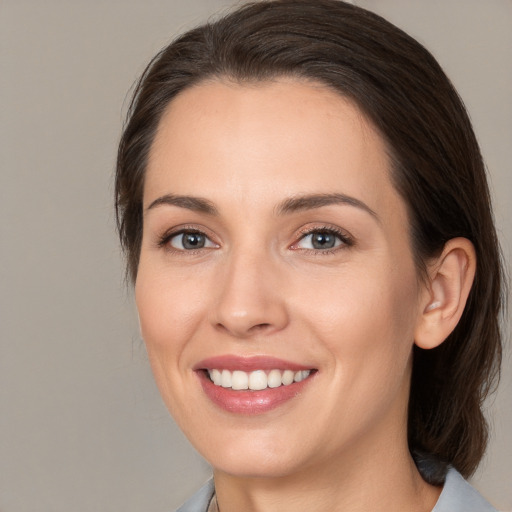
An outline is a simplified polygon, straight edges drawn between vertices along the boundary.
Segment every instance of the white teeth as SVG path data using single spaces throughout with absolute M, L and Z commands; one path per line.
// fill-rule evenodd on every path
M 300 382 L 308 377 L 312 371 L 309 370 L 303 370 L 295 372 L 291 370 L 284 370 L 272 369 L 267 373 L 263 370 L 257 370 L 249 373 L 238 370 L 232 372 L 228 370 L 212 369 L 208 371 L 210 378 L 215 385 L 236 390 L 262 390 L 268 388 L 276 388 L 282 385 L 286 386 L 296 382 Z
M 300 382 L 309 376 L 310 372 L 309 370 L 303 370 L 295 373 L 294 377 L 294 381 L 296 382 Z
M 275 388 L 281 386 L 282 382 L 281 383 L 282 376 L 280 371 L 275 369 L 270 371 L 267 377 L 267 383 L 268 387 L 273 388 Z
M 230 388 L 232 384 L 231 372 L 227 370 L 222 370 L 221 379 L 221 386 L 225 388 Z
M 268 382 L 267 376 L 263 370 L 252 371 L 248 380 L 248 388 L 252 390 L 261 390 L 266 389 Z
M 285 370 L 282 375 L 282 383 L 283 385 L 287 385 L 291 384 L 294 380 L 294 372 L 290 370 Z
M 222 375 L 220 371 L 216 369 L 214 369 L 210 372 L 210 376 L 212 380 L 216 385 L 220 386 L 222 382 Z
M 231 388 L 235 390 L 243 390 L 249 388 L 249 378 L 246 372 L 240 371 L 233 371 L 231 380 L 232 382 Z

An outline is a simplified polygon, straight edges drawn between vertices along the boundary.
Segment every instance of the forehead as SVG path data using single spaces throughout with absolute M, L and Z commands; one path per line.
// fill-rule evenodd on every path
M 144 199 L 145 205 L 163 193 L 206 195 L 214 201 L 226 199 L 227 193 L 231 202 L 239 200 L 245 206 L 256 196 L 260 202 L 262 194 L 271 204 L 286 196 L 307 193 L 339 192 L 351 195 L 371 204 L 373 209 L 379 209 L 398 197 L 389 179 L 389 160 L 385 142 L 369 121 L 351 101 L 321 84 L 288 79 L 241 85 L 223 81 L 206 82 L 183 91 L 168 106 L 161 120 L 151 149 L 146 178 Z

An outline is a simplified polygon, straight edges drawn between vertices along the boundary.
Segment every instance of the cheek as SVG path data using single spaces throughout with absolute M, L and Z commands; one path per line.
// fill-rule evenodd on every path
M 140 320 L 142 337 L 150 350 L 177 352 L 181 348 L 196 325 L 199 311 L 203 308 L 204 291 L 195 286 L 187 276 L 181 276 L 152 270 L 152 266 L 141 263 L 135 287 L 135 298 Z
M 339 269 L 324 275 L 314 274 L 307 280 L 301 279 L 296 281 L 301 283 L 300 289 L 290 295 L 290 300 L 295 301 L 296 307 L 303 309 L 303 316 L 309 318 L 328 332 L 342 334 L 353 329 L 360 330 L 383 329 L 387 331 L 398 331 L 403 333 L 405 327 L 414 323 L 418 292 L 416 276 L 413 268 L 407 265 L 397 268 L 374 261 L 345 269 Z
M 349 272 L 330 275 L 323 284 L 317 282 L 315 294 L 309 293 L 307 303 L 302 304 L 302 317 L 310 319 L 310 328 L 327 347 L 337 371 L 343 380 L 366 382 L 374 387 L 382 386 L 382 379 L 393 380 L 404 375 L 413 345 L 418 287 L 414 268 L 408 266 L 396 269 L 391 265 L 378 265 L 375 261 L 373 265 L 364 265 L 359 272 L 352 267 Z
M 180 397 L 186 396 L 182 380 L 183 373 L 187 371 L 186 364 L 187 343 L 194 331 L 194 315 L 190 304 L 195 304 L 182 295 L 188 287 L 176 286 L 174 282 L 180 282 L 153 270 L 154 266 L 141 261 L 135 287 L 135 299 L 140 321 L 141 334 L 146 346 L 149 360 L 156 383 L 165 402 L 170 411 L 174 415 L 183 408 Z
M 192 305 L 198 303 L 183 295 L 191 287 L 175 285 L 179 281 L 151 270 L 155 267 L 141 264 L 135 287 L 135 299 L 139 315 L 141 334 L 146 346 L 149 360 L 156 383 L 165 402 L 172 415 L 176 417 L 183 406 L 181 397 L 186 396 L 186 390 L 184 386 L 183 376 L 187 374 L 187 357 L 188 343 L 195 329 L 195 314 Z

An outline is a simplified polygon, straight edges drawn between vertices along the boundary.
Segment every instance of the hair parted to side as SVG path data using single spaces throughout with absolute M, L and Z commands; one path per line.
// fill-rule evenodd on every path
M 149 64 L 136 87 L 119 147 L 115 187 L 117 220 L 121 243 L 127 257 L 128 276 L 135 282 L 142 237 L 144 175 L 152 142 L 164 109 L 180 91 L 209 79 L 230 80 L 238 83 L 263 81 L 285 76 L 319 82 L 352 100 L 379 130 L 389 148 L 394 185 L 408 206 L 412 245 L 419 273 L 423 275 L 428 259 L 440 253 L 445 243 L 454 237 L 466 237 L 474 244 L 477 256 L 476 276 L 463 317 L 454 331 L 438 348 L 426 351 L 415 347 L 409 413 L 409 444 L 425 479 L 435 484 L 442 481 L 447 464 L 452 465 L 466 477 L 473 473 L 482 457 L 487 443 L 487 425 L 481 410 L 483 400 L 498 380 L 501 357 L 500 312 L 502 305 L 503 274 L 483 161 L 470 121 L 460 98 L 432 55 L 415 40 L 382 18 L 361 8 L 336 0 L 264 0 L 244 5 L 225 17 L 187 32 L 161 51 Z M 434 466 L 422 463 L 431 459 L 438 461 Z

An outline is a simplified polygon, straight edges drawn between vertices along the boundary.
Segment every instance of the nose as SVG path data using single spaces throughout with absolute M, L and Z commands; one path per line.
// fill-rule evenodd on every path
M 218 290 L 215 299 L 211 321 L 216 329 L 225 331 L 230 335 L 237 338 L 249 338 L 259 334 L 270 334 L 284 329 L 289 321 L 285 298 L 285 291 L 282 274 L 279 270 L 278 265 L 265 255 L 259 254 L 246 255 L 241 252 L 233 255 L 228 261 L 224 262 L 224 267 L 219 273 L 217 278 Z

